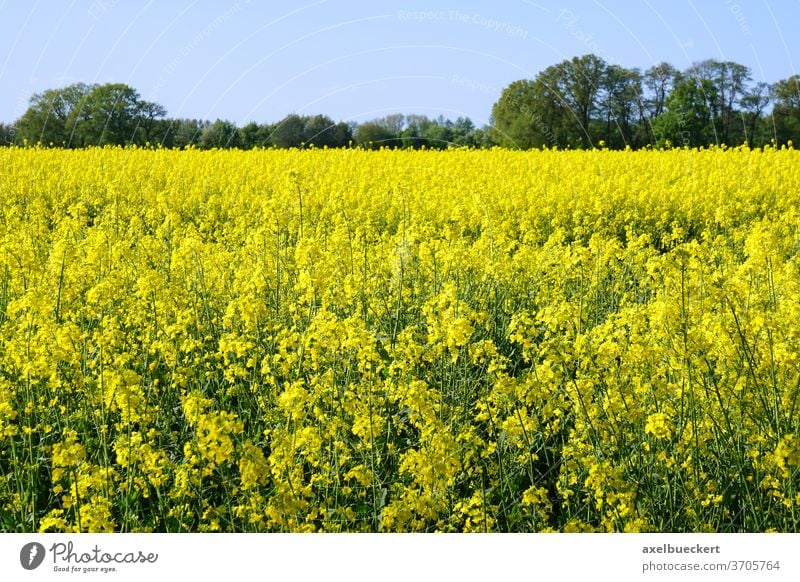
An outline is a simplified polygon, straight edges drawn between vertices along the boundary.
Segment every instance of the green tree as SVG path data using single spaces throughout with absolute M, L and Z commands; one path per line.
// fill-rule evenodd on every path
M 400 135 L 406 125 L 406 120 L 403 114 L 395 113 L 397 114 L 390 114 L 376 120 L 374 122 L 382 126 L 391 134 L 396 137 Z
M 642 76 L 642 96 L 639 103 L 640 119 L 637 130 L 639 135 L 639 144 L 655 143 L 658 139 L 654 132 L 653 122 L 666 111 L 667 98 L 671 92 L 680 76 L 679 70 L 667 62 L 662 62 L 647 69 Z
M 716 90 L 712 81 L 699 79 L 694 77 L 687 77 L 677 82 L 667 98 L 665 112 L 653 121 L 653 129 L 661 145 L 685 146 L 696 147 L 716 143 L 713 112 L 713 104 L 717 102 Z
M 313 144 L 318 147 L 342 147 L 347 145 L 352 138 L 352 134 L 348 125 L 342 122 L 336 124 L 330 117 L 323 115 L 315 115 L 305 119 L 305 125 L 303 133 L 303 138 L 306 144 Z
M 161 105 L 157 103 L 139 100 L 136 105 L 135 112 L 135 117 L 137 125 L 137 134 L 141 136 L 145 142 L 153 143 L 157 143 L 160 130 L 163 127 L 161 123 L 166 115 L 166 109 Z
M 347 147 L 352 143 L 353 137 L 353 133 L 351 125 L 343 121 L 339 121 L 332 130 L 334 138 L 335 147 Z
M 233 122 L 219 119 L 204 128 L 201 133 L 199 141 L 200 146 L 207 149 L 214 148 L 236 148 L 241 146 L 240 135 L 238 128 Z
M 304 141 L 305 122 L 302 117 L 296 114 L 290 114 L 277 123 L 269 138 L 270 143 L 280 148 L 285 148 L 300 147 Z
M 607 67 L 606 63 L 599 57 L 591 54 L 580 57 L 575 57 L 569 61 L 562 63 L 563 76 L 561 80 L 563 99 L 576 118 L 579 125 L 575 134 L 581 145 L 591 146 L 595 140 L 590 130 L 590 123 L 599 108 L 599 96 L 602 89 Z
M 425 130 L 432 122 L 426 115 L 416 114 L 410 114 L 405 116 L 405 127 L 398 135 L 404 148 L 417 149 L 421 148 L 425 143 L 426 139 L 424 135 Z
M 472 120 L 468 117 L 458 117 L 453 124 L 452 128 L 454 144 L 458 146 L 470 146 L 475 147 L 476 145 L 473 140 L 474 134 L 476 128 Z
M 713 138 L 709 138 L 709 143 L 728 143 L 740 141 L 734 131 L 739 117 L 735 108 L 739 101 L 746 93 L 748 82 L 751 78 L 750 71 L 746 66 L 730 61 L 723 62 L 712 59 L 708 59 L 692 65 L 687 71 L 686 76 L 693 78 L 700 82 L 701 88 L 709 87 L 714 89 L 704 96 L 706 104 L 709 109 L 713 131 Z
M 449 142 L 452 138 L 452 122 L 447 122 L 443 119 L 434 120 L 425 115 L 417 114 L 412 114 L 405 116 L 406 127 L 399 135 L 403 147 L 407 148 L 418 149 L 424 147 L 431 149 L 439 149 L 446 148 Z
M 773 113 L 775 128 L 775 135 L 778 143 L 785 143 L 791 139 L 796 144 L 800 144 L 800 75 L 794 75 L 786 79 L 776 82 L 772 87 L 772 97 L 774 102 Z
M 163 145 L 170 147 L 184 148 L 191 145 L 198 145 L 203 131 L 208 124 L 208 122 L 195 119 L 173 119 L 167 121 L 165 130 L 163 132 L 160 140 Z
M 536 147 L 546 144 L 552 134 L 542 120 L 543 111 L 555 109 L 555 104 L 548 100 L 544 94 L 546 90 L 540 76 L 535 80 L 520 80 L 513 82 L 503 90 L 499 99 L 494 105 L 492 111 L 492 138 L 494 142 L 505 147 L 511 147 L 525 149 Z
M 106 84 L 93 87 L 79 107 L 73 108 L 67 125 L 72 128 L 68 143 L 73 146 L 142 144 L 147 141 L 154 126 L 154 121 L 165 114 L 163 107 L 153 103 L 142 101 L 138 92 L 125 84 Z
M 606 68 L 603 79 L 603 93 L 600 105 L 600 111 L 604 125 L 603 133 L 606 144 L 611 148 L 622 148 L 628 145 L 635 147 L 642 144 L 638 143 L 639 132 L 637 130 L 637 123 L 641 120 L 642 84 L 642 74 L 636 69 L 629 69 L 616 65 L 611 65 Z
M 358 146 L 370 149 L 376 149 L 382 146 L 387 146 L 394 147 L 402 144 L 397 137 L 384 125 L 376 121 L 372 121 L 359 124 L 355 132 L 354 139 Z
M 750 69 L 743 65 L 729 61 L 719 63 L 717 82 L 717 92 L 720 103 L 721 138 L 723 143 L 730 144 L 742 143 L 746 138 L 741 113 L 736 107 L 741 105 L 741 101 L 749 94 L 749 83 L 752 79 Z
M 16 140 L 17 131 L 15 127 L 11 125 L 0 123 L 0 146 L 5 146 L 14 144 Z
M 666 105 L 667 98 L 673 87 L 680 73 L 670 63 L 662 62 L 651 67 L 645 71 L 642 80 L 644 94 L 642 102 L 646 117 L 651 120 L 664 113 Z
M 96 86 L 78 83 L 59 89 L 50 89 L 43 92 L 34 94 L 30 99 L 28 108 L 17 123 L 19 142 L 26 140 L 30 144 L 40 143 L 47 145 L 68 146 L 70 142 L 78 112 L 81 111 L 89 94 Z
M 445 149 L 452 145 L 454 140 L 453 123 L 440 116 L 440 117 L 425 128 L 422 135 L 426 143 L 426 147 L 433 149 Z
M 254 122 L 250 122 L 243 127 L 239 129 L 239 140 L 243 149 L 252 149 L 258 147 L 262 147 L 266 146 L 269 140 L 269 136 L 272 131 L 272 127 L 268 125 L 264 125 Z
M 765 131 L 765 127 L 763 123 L 763 115 L 770 102 L 771 97 L 769 84 L 762 82 L 758 82 L 740 99 L 740 105 L 742 109 L 744 139 L 752 146 L 764 145 L 769 142 L 769 133 Z
M 547 146 L 572 147 L 590 147 L 604 135 L 604 127 L 598 116 L 605 82 L 607 65 L 601 58 L 591 54 L 564 61 L 543 70 L 532 80 L 522 80 L 511 83 L 502 93 L 492 112 L 494 141 L 504 146 L 525 148 Z
M 120 145 L 137 143 L 141 144 L 154 139 L 158 122 L 166 113 L 161 105 L 142 100 L 136 90 L 123 84 L 90 85 L 80 83 L 59 89 L 52 89 L 32 96 L 28 108 L 18 123 L 19 139 L 34 143 L 50 144 L 69 147 L 77 147 L 93 145 Z
M 473 129 L 463 140 L 463 144 L 457 141 L 458 145 L 463 145 L 478 148 L 489 148 L 496 145 L 492 139 L 492 128 L 488 125 L 481 126 L 483 127 Z

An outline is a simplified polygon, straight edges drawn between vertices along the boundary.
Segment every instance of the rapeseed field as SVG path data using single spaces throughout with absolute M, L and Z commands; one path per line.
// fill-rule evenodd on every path
M 0 147 L 0 528 L 4 531 L 123 532 L 423 532 L 797 531 L 800 517 L 800 154 L 792 148 L 612 151 L 404 150 L 190 150 L 99 148 L 72 150 Z

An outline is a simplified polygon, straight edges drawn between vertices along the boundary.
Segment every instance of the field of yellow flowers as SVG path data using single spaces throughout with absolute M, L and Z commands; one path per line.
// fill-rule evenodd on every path
M 0 531 L 504 531 L 798 531 L 800 511 L 800 153 L 790 148 L 645 151 L 389 151 L 335 150 L 217 151 L 138 149 L 61 150 L 0 148 Z

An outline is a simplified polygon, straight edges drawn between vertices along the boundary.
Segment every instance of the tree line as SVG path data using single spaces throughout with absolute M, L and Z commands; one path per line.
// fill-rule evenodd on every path
M 77 83 L 64 88 L 47 90 L 33 95 L 25 113 L 12 125 L 0 124 L 0 145 L 40 144 L 44 146 L 73 148 L 110 145 L 161 145 L 165 147 L 234 148 L 276 147 L 280 148 L 303 147 L 419 147 L 445 148 L 451 145 L 459 145 L 479 147 L 488 145 L 488 131 L 479 129 L 466 117 L 452 121 L 441 117 L 432 120 L 426 116 L 394 114 L 359 124 L 333 121 L 328 115 L 305 115 L 291 114 L 276 123 L 261 124 L 252 122 L 240 127 L 229 120 L 167 119 L 165 107 L 142 99 L 135 89 L 124 84 L 89 84 Z
M 467 116 L 453 120 L 413 114 L 394 114 L 362 123 L 334 122 L 328 115 L 289 115 L 275 123 L 249 123 L 241 127 L 230 121 L 169 118 L 163 105 L 143 100 L 137 90 L 124 84 L 77 84 L 32 95 L 27 111 L 13 124 L 0 124 L 0 145 L 39 144 L 56 147 L 84 147 L 94 145 L 161 145 L 165 147 L 233 148 L 278 147 L 382 147 L 443 149 L 452 146 L 484 147 L 501 146 L 525 149 L 545 147 L 584 148 L 603 146 L 615 149 L 655 146 L 705 146 L 716 144 L 763 146 L 770 143 L 783 144 L 800 138 L 800 74 L 772 84 L 753 82 L 749 68 L 730 61 L 704 60 L 682 71 L 665 62 L 642 71 L 608 63 L 592 53 L 550 66 L 531 79 L 515 81 L 505 88 L 493 107 L 490 123 L 478 128 Z
M 796 75 L 772 84 L 753 82 L 750 68 L 732 61 L 703 60 L 682 71 L 665 62 L 653 66 L 644 71 L 608 63 L 598 56 L 590 54 L 563 61 L 540 72 L 534 79 L 516 81 L 505 88 L 493 108 L 492 140 L 500 145 L 523 148 L 539 147 L 580 148 L 602 145 L 615 149 L 630 147 L 634 149 L 649 145 L 691 147 L 716 144 L 761 146 L 772 143 L 784 144 L 800 136 L 800 76 Z

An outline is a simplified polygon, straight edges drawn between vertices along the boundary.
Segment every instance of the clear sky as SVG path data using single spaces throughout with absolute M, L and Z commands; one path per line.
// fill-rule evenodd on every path
M 144 99 L 162 103 L 171 117 L 273 122 L 290 113 L 330 115 L 335 120 L 363 121 L 394 112 L 470 117 L 479 125 L 486 123 L 501 89 L 514 80 L 533 77 L 541 70 L 564 59 L 592 52 L 609 62 L 643 69 L 664 60 L 681 69 L 706 58 L 735 61 L 750 67 L 754 81 L 773 82 L 797 73 L 800 66 L 800 0 L 634 0 L 515 0 L 469 1 L 438 0 L 395 2 L 356 0 L 300 0 L 296 2 L 181 0 L 0 0 L 0 121 L 11 122 L 24 112 L 31 94 L 80 81 L 90 83 L 122 82 L 137 88 Z

